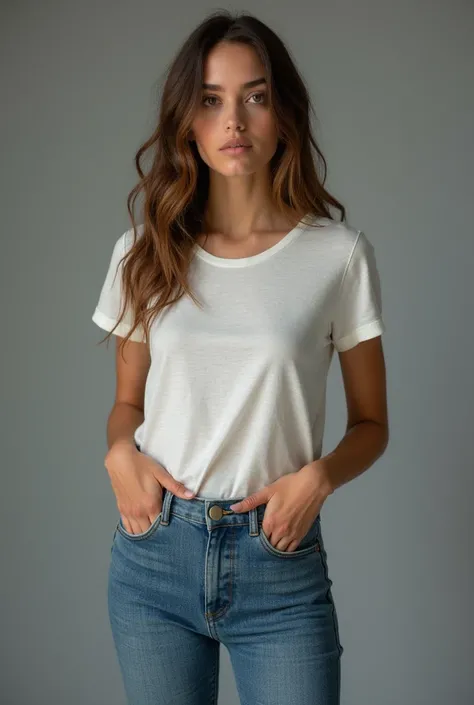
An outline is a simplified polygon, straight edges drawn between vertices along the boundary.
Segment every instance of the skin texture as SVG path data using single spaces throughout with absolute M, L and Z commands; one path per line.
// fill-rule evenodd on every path
M 198 152 L 210 170 L 209 196 L 206 217 L 206 243 L 215 255 L 220 247 L 228 247 L 228 253 L 221 256 L 244 256 L 267 248 L 279 239 L 299 221 L 298 216 L 291 222 L 284 220 L 275 211 L 271 198 L 269 165 L 278 145 L 278 127 L 269 101 L 266 83 L 244 88 L 245 83 L 266 77 L 264 68 L 255 51 L 246 45 L 220 42 L 208 55 L 204 68 L 204 84 L 219 84 L 223 90 L 203 88 L 201 102 L 193 121 L 189 139 L 195 141 Z M 239 138 L 243 136 L 251 142 L 253 148 L 240 155 L 233 155 L 220 149 L 229 138 Z M 246 250 L 238 250 L 242 245 Z M 235 247 L 235 255 L 230 251 Z

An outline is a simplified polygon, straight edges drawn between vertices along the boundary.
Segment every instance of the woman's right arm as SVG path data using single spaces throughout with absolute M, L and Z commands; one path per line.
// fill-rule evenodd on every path
M 110 452 L 118 445 L 128 444 L 135 448 L 134 434 L 136 429 L 144 421 L 144 397 L 146 381 L 151 361 L 148 347 L 144 342 L 128 341 L 123 348 L 123 356 L 119 346 L 123 338 L 117 336 L 116 345 L 116 388 L 114 404 L 107 423 L 107 444 Z
M 186 489 L 182 483 L 177 482 L 165 468 L 151 457 L 138 451 L 134 438 L 135 429 L 144 421 L 144 396 L 146 381 L 151 360 L 146 343 L 128 340 L 123 349 L 123 354 L 119 347 L 121 340 L 117 335 L 116 354 L 116 391 L 114 404 L 107 423 L 107 437 L 108 451 L 104 461 L 117 502 L 123 525 L 129 533 L 138 534 L 146 531 L 161 510 L 163 486 L 174 494 L 189 500 L 185 493 Z

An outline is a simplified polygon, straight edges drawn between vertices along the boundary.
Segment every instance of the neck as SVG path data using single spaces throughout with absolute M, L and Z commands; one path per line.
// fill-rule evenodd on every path
M 232 176 L 224 176 L 211 169 L 208 196 L 205 217 L 205 231 L 210 234 L 217 233 L 236 238 L 243 238 L 258 231 L 267 231 L 278 230 L 281 225 L 281 217 L 277 212 L 271 196 L 271 186 L 267 172 Z

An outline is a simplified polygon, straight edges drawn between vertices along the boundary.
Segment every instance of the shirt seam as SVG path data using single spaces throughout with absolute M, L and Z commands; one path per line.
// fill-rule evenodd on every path
M 330 328 L 330 338 L 334 344 L 334 339 L 332 335 L 333 327 L 333 323 L 338 311 L 339 302 L 341 293 L 349 267 L 354 255 L 355 250 L 361 234 L 361 230 L 357 230 L 357 236 L 353 245 L 344 269 L 335 297 L 334 305 L 333 309 L 333 313 L 331 317 Z
M 296 228 L 292 238 L 288 239 L 289 233 L 280 241 L 275 245 L 257 254 L 242 258 L 224 258 L 216 257 L 217 260 L 223 260 L 226 262 L 215 261 L 214 256 L 202 249 L 200 250 L 195 249 L 195 254 L 203 261 L 216 267 L 240 269 L 257 265 L 270 259 L 274 256 L 283 251 L 302 236 L 309 228 L 309 224 L 305 223 Z M 210 254 L 211 258 L 208 257 Z
M 354 256 L 355 250 L 359 241 L 362 230 L 358 230 L 356 239 L 351 250 L 349 257 L 344 270 L 337 294 L 337 300 L 339 300 L 339 296 L 343 287 L 349 267 L 352 261 Z

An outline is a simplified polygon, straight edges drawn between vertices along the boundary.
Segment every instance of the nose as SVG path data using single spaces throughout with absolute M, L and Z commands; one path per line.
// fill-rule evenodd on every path
M 234 130 L 238 127 L 242 130 L 245 124 L 243 114 L 243 109 L 239 102 L 230 105 L 227 109 L 225 113 L 225 126 L 229 129 Z

